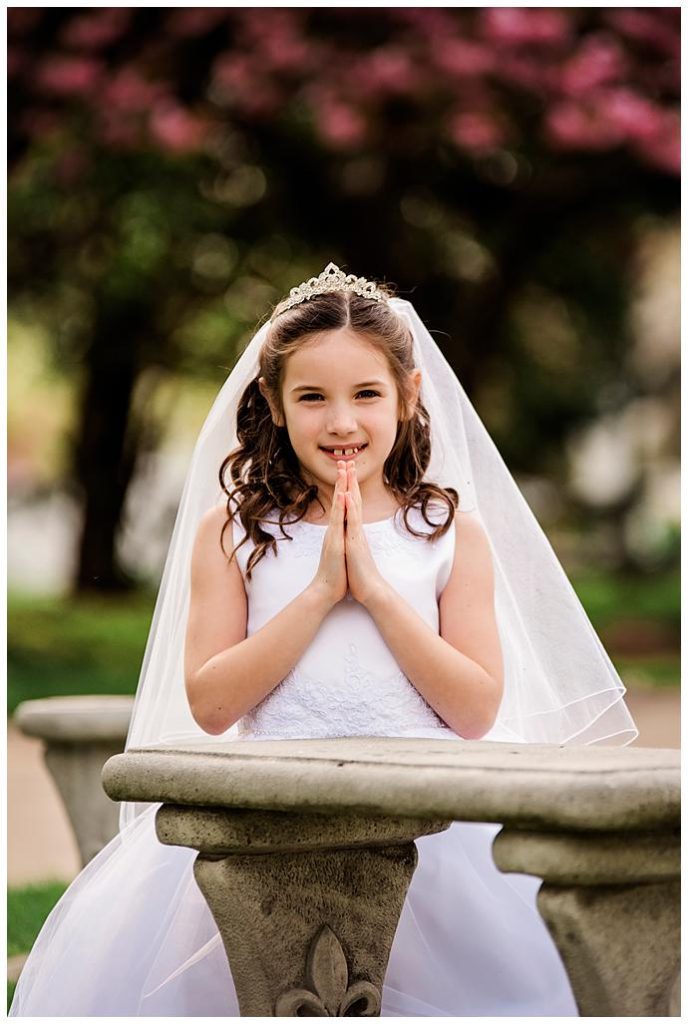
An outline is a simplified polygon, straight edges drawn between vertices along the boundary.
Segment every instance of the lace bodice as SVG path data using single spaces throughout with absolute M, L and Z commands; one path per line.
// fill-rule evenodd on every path
M 369 612 L 349 595 L 329 612 L 306 652 L 281 683 L 238 723 L 241 739 L 328 737 L 359 735 L 454 735 L 400 670 Z M 393 518 L 363 525 L 371 552 L 382 574 L 436 632 L 439 628 L 438 600 L 450 574 L 454 559 L 455 533 L 453 528 L 435 542 L 413 536 L 405 527 L 400 513 Z M 250 582 L 246 578 L 246 566 L 253 546 L 249 540 L 236 553 L 248 596 L 247 635 L 252 635 L 308 586 L 317 571 L 326 526 L 302 522 L 284 527 L 291 540 L 283 538 L 276 522 L 267 527 L 277 541 L 277 557 L 270 550 L 253 570 Z M 415 508 L 408 516 L 413 529 L 428 534 L 431 529 Z M 235 545 L 244 537 L 240 526 L 234 523 Z

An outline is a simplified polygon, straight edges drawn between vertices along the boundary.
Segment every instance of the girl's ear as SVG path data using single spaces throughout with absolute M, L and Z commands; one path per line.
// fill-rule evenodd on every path
M 420 389 L 422 381 L 422 373 L 420 369 L 416 368 L 409 373 L 409 382 L 411 394 L 410 398 L 406 404 L 405 416 L 402 411 L 401 420 L 409 420 L 413 418 L 420 393 Z
M 258 385 L 259 389 L 269 406 L 273 422 L 275 425 L 280 427 L 284 425 L 283 418 L 273 402 L 271 395 L 268 389 L 264 378 L 261 376 L 258 380 Z

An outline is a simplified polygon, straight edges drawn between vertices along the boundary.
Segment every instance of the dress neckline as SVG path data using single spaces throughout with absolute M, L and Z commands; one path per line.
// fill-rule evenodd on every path
M 373 521 L 361 524 L 365 527 L 379 527 L 393 522 L 401 510 L 399 507 L 393 515 L 380 520 Z M 328 529 L 329 523 L 313 523 L 304 519 L 301 519 L 297 523 L 287 524 L 291 526 L 296 525 L 310 526 L 321 530 Z

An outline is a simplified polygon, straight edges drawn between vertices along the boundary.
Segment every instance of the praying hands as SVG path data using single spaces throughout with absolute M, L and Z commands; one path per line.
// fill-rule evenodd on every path
M 339 478 L 345 486 L 345 506 L 346 518 L 344 539 L 346 568 L 349 589 L 353 598 L 365 606 L 372 596 L 386 585 L 373 558 L 363 526 L 363 507 L 362 498 L 356 474 L 355 460 L 338 463 Z

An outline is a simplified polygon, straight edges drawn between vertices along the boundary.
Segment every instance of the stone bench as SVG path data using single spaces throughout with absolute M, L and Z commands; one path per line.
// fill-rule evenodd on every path
M 18 706 L 13 720 L 25 735 L 43 740 L 45 762 L 57 786 L 74 832 L 83 866 L 89 862 L 118 831 L 118 808 L 104 794 L 101 783 L 102 768 L 107 760 L 124 749 L 134 698 L 122 696 L 89 696 L 49 697 L 27 701 Z
M 569 747 L 411 739 L 354 738 L 329 740 L 212 743 L 133 750 L 111 759 L 104 768 L 103 785 L 112 799 L 162 803 L 155 821 L 160 842 L 196 849 L 195 876 L 213 914 L 225 946 L 243 1016 L 379 1015 L 383 980 L 398 919 L 416 862 L 415 837 L 442 830 L 455 820 L 502 823 L 492 851 L 500 870 L 528 873 L 543 879 L 537 904 L 563 959 L 582 1016 L 665 1016 L 678 1014 L 680 752 L 637 748 Z

